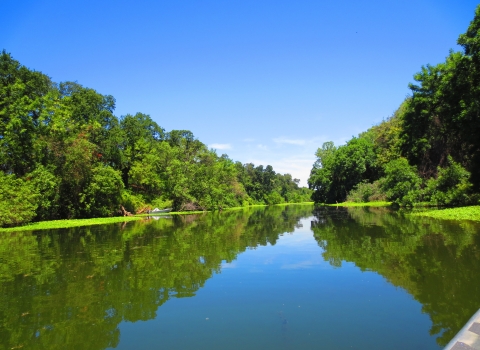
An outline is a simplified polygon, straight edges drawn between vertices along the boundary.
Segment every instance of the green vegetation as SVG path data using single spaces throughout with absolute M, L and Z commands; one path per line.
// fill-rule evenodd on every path
M 0 55 L 0 227 L 18 226 L 34 221 L 116 216 L 124 213 L 122 209 L 132 213 L 142 213 L 150 209 L 172 207 L 175 211 L 212 210 L 259 204 L 279 204 L 287 202 L 303 202 L 310 199 L 312 191 L 298 186 L 299 182 L 290 175 L 276 173 L 271 166 L 257 166 L 233 161 L 225 154 L 220 156 L 201 142 L 188 130 L 174 130 L 167 132 L 145 114 L 141 113 L 114 116 L 115 99 L 73 82 L 54 83 L 48 76 L 23 66 L 4 50 Z
M 480 193 L 480 90 L 478 82 L 480 78 L 480 6 L 478 6 L 473 19 L 465 34 L 460 35 L 457 43 L 463 47 L 463 52 L 450 52 L 445 62 L 434 66 L 428 65 L 413 77 L 417 84 L 410 84 L 412 95 L 405 100 L 391 118 L 373 127 L 338 148 L 331 142 L 327 142 L 316 151 L 317 160 L 311 172 L 309 187 L 314 190 L 312 198 L 318 203 L 353 202 L 364 202 L 385 200 L 408 206 L 418 203 L 433 205 L 473 205 L 479 203 Z
M 24 226 L 20 226 L 4 228 L 0 228 L 0 233 L 4 232 L 27 231 L 55 229 L 78 227 L 86 226 L 99 225 L 109 224 L 114 223 L 134 221 L 141 220 L 142 218 L 134 216 L 128 216 L 126 217 L 109 217 L 105 218 L 83 219 L 73 219 L 45 221 L 35 223 L 31 223 Z
M 352 207 L 384 207 L 391 206 L 392 202 L 381 201 L 377 201 L 375 202 L 345 202 L 333 204 L 328 204 L 328 206 L 333 206 Z
M 463 220 L 480 221 L 480 206 L 470 206 L 466 207 L 456 208 L 452 208 L 437 210 L 431 210 L 412 213 L 412 215 L 417 216 L 422 216 L 435 218 L 449 220 Z

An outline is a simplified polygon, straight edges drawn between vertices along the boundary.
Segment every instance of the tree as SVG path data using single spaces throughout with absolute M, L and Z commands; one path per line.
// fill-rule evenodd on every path
M 385 167 L 385 176 L 382 180 L 381 185 L 389 200 L 406 204 L 411 204 L 416 201 L 421 184 L 421 180 L 417 173 L 415 166 L 410 166 L 405 158 L 398 158 L 387 163 Z
M 33 219 L 36 214 L 36 210 L 38 206 L 37 201 L 39 196 L 30 183 L 26 182 L 22 179 L 15 178 L 15 175 L 6 175 L 0 171 L 0 227 L 7 226 L 13 226 L 27 223 Z
M 352 138 L 346 145 L 336 148 L 332 142 L 324 143 L 321 149 L 318 149 L 316 153 L 317 159 L 311 172 L 309 183 L 310 188 L 314 190 L 313 198 L 316 202 L 331 203 L 337 201 L 341 202 L 345 200 L 349 191 L 353 189 L 356 185 L 365 180 L 372 181 L 376 180 L 379 174 L 376 164 L 376 157 L 373 142 L 365 137 L 359 138 Z

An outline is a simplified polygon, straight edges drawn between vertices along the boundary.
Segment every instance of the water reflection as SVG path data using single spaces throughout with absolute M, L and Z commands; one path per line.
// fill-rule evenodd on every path
M 275 245 L 280 233 L 293 231 L 300 218 L 310 214 L 312 207 L 298 206 L 264 208 L 200 215 L 176 216 L 172 218 L 65 230 L 11 233 L 3 234 L 0 239 L 0 349 L 23 348 L 53 349 L 61 348 L 101 349 L 118 346 L 120 334 L 118 328 L 119 322 L 155 319 L 159 307 L 173 297 L 192 297 L 215 272 L 220 272 L 222 261 L 231 262 L 246 248 L 269 244 Z
M 442 346 L 446 345 L 480 307 L 480 226 L 472 222 L 461 223 L 409 216 L 399 212 L 393 212 L 386 208 L 318 208 L 315 213 L 315 219 L 312 223 L 312 229 L 319 246 L 324 249 L 323 257 L 335 266 L 341 266 L 343 261 L 352 262 L 361 269 L 378 272 L 395 286 L 402 287 L 423 305 L 422 311 L 428 314 L 433 324 L 430 330 L 430 335 L 438 335 L 437 343 Z
M 24 348 L 43 349 L 69 348 L 102 349 L 118 346 L 120 341 L 120 324 L 124 321 L 154 320 L 163 305 L 169 300 L 195 296 L 212 276 L 223 269 L 236 268 L 236 258 L 246 249 L 276 244 L 275 253 L 287 253 L 311 234 L 307 227 L 302 227 L 301 218 L 312 217 L 312 206 L 288 206 L 251 209 L 202 215 L 176 216 L 145 221 L 65 230 L 8 233 L 0 235 L 0 349 Z M 383 208 L 316 208 L 311 226 L 317 245 L 308 246 L 309 254 L 319 254 L 334 267 L 342 267 L 346 262 L 355 264 L 360 270 L 377 272 L 392 284 L 405 290 L 422 305 L 422 310 L 432 321 L 430 332 L 441 346 L 446 344 L 480 306 L 480 226 L 473 223 L 457 223 L 412 217 Z M 322 318 L 318 315 L 336 315 L 346 302 L 353 307 L 362 303 L 357 291 L 351 289 L 347 279 L 355 276 L 349 272 L 343 276 L 321 281 L 337 281 L 332 284 L 318 284 L 324 290 L 316 289 L 309 302 L 322 301 L 315 315 L 297 305 L 287 312 L 280 309 L 274 314 L 275 326 L 281 330 L 281 342 L 293 348 L 307 339 L 293 338 L 299 328 L 316 331 L 321 324 L 326 335 L 337 332 L 326 328 L 336 322 L 344 328 L 345 321 Z M 298 261 L 283 261 L 277 257 L 277 265 L 265 265 L 267 277 L 285 270 L 292 282 L 284 281 L 282 285 L 294 296 L 303 288 L 306 296 L 309 292 L 306 287 L 321 270 L 313 268 L 306 272 L 305 267 L 317 266 L 301 255 Z M 260 277 L 255 288 L 265 294 L 264 304 L 275 295 L 282 301 L 286 297 L 274 292 L 266 278 Z M 286 236 L 276 245 L 282 234 L 298 229 L 309 231 L 301 235 Z M 268 259 L 268 248 L 257 259 Z M 301 327 L 290 319 L 305 320 Z M 284 277 L 278 275 L 275 280 L 278 286 Z M 229 305 L 238 312 L 243 305 Z M 336 283 L 341 283 L 343 288 L 340 292 Z M 377 342 L 372 338 L 369 349 Z M 359 337 L 374 337 L 362 333 Z M 387 305 L 389 300 L 378 299 Z M 254 262 L 248 268 L 257 268 Z

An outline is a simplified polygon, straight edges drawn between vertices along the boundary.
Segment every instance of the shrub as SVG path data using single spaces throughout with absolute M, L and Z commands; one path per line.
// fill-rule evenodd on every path
M 347 196 L 347 201 L 352 202 L 359 202 L 383 201 L 386 199 L 386 195 L 382 192 L 379 181 L 376 181 L 372 183 L 363 182 L 359 183 L 355 188 L 351 190 Z
M 390 200 L 400 204 L 411 205 L 416 202 L 420 194 L 419 190 L 420 190 L 421 179 L 418 175 L 415 167 L 409 165 L 407 159 L 403 158 L 398 158 L 387 163 L 385 167 L 385 177 L 380 180 L 380 186 L 386 195 L 388 200 Z
M 60 179 L 56 177 L 51 171 L 41 165 L 32 172 L 25 176 L 26 180 L 31 184 L 35 192 L 39 194 L 38 201 L 38 207 L 36 210 L 36 216 L 35 220 L 46 220 L 54 218 L 58 212 L 59 202 L 59 189 Z
M 16 179 L 14 175 L 6 175 L 0 171 L 0 226 L 15 226 L 28 223 L 35 217 L 38 204 L 37 202 L 39 197 L 33 186 L 29 182 L 22 179 Z
M 140 194 L 134 194 L 130 191 L 126 190 L 123 190 L 121 196 L 121 201 L 120 205 L 121 205 L 129 212 L 134 213 L 141 208 L 145 207 L 146 205 L 145 201 L 142 195 Z
M 469 181 L 470 173 L 457 163 L 449 156 L 447 167 L 438 169 L 438 174 L 436 179 L 434 178 L 428 180 L 425 192 L 425 199 L 436 205 L 462 205 L 469 204 L 472 199 L 469 194 L 473 185 Z
M 89 184 L 85 190 L 80 196 L 80 202 L 83 206 L 82 211 L 83 216 L 90 217 L 101 217 L 113 215 L 119 208 L 121 201 L 121 194 L 124 186 L 119 172 L 108 166 L 100 166 L 93 169 L 92 174 L 92 178 Z

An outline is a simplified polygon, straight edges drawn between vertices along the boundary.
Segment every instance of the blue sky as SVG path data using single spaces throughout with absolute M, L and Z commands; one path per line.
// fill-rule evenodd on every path
M 34 0 L 1 0 L 0 5 L 0 46 L 27 67 L 44 72 L 57 82 L 70 80 L 114 96 L 117 102 L 116 116 L 139 112 L 147 113 L 166 130 L 187 129 L 206 144 L 242 163 L 271 164 L 277 172 L 289 172 L 305 184 L 315 158 L 314 152 L 323 142 L 331 140 L 338 145 L 391 115 L 409 93 L 408 84 L 422 65 L 443 62 L 450 49 L 459 50 L 456 41 L 472 20 L 477 2 L 470 0 L 413 0 L 259 1 L 160 1 L 82 0 L 56 1 Z

